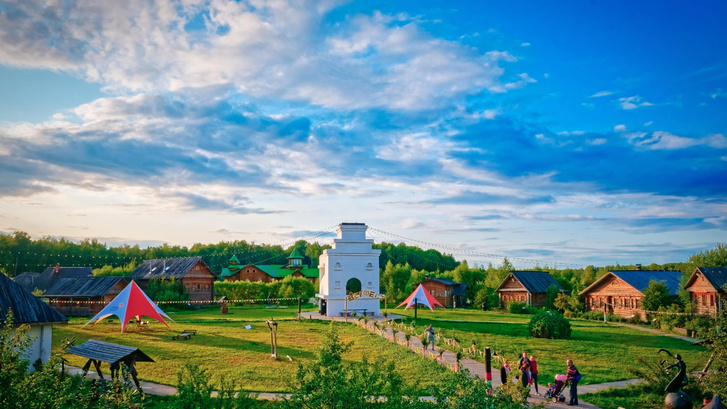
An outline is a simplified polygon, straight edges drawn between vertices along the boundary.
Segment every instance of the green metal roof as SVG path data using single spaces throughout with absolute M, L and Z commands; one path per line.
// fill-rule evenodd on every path
M 294 248 L 294 249 L 288 258 L 289 259 L 304 259 L 304 256 L 299 252 L 297 248 Z
M 299 269 L 284 268 L 289 266 L 287 265 L 253 265 L 264 272 L 274 278 L 283 278 L 290 275 L 296 271 L 300 271 L 303 276 L 307 278 L 315 278 L 319 277 L 319 269 L 315 268 L 310 268 L 303 266 Z M 233 275 L 240 270 L 231 271 L 229 268 L 222 268 L 221 277 L 228 277 Z

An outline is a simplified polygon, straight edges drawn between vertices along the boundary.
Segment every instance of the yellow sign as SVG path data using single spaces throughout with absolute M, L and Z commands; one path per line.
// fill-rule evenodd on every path
M 350 293 L 347 297 L 347 301 L 351 301 L 355 300 L 364 296 L 367 297 L 380 299 L 384 299 L 386 295 L 375 293 L 377 292 L 370 291 L 366 290 L 368 291 L 361 291 L 354 293 Z

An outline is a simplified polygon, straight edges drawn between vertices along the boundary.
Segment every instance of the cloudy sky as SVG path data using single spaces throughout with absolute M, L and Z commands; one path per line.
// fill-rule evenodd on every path
M 614 2 L 432 1 L 361 2 L 258 0 L 104 1 L 0 0 L 0 232 L 23 230 L 35 237 L 97 238 L 108 243 L 167 243 L 184 245 L 230 240 L 283 243 L 346 221 L 367 222 L 377 240 L 397 241 L 397 234 L 411 244 L 433 243 L 474 261 L 498 263 L 501 255 L 547 263 L 598 264 L 683 261 L 688 255 L 727 240 L 727 3 L 717 0 L 694 3 L 665 1 Z

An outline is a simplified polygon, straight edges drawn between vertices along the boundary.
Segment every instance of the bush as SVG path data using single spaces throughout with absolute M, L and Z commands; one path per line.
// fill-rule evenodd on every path
M 528 329 L 531 335 L 539 338 L 562 339 L 570 338 L 571 333 L 571 327 L 569 321 L 562 316 L 561 314 L 551 310 L 540 310 L 530 321 Z
M 521 302 L 512 301 L 508 303 L 507 304 L 506 308 L 508 313 L 517 314 L 523 314 L 527 313 L 527 306 L 525 303 Z

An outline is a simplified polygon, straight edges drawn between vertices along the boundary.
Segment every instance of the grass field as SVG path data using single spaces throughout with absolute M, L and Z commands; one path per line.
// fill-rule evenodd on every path
M 245 390 L 263 392 L 282 392 L 290 389 L 287 382 L 296 372 L 298 363 L 312 360 L 329 326 L 328 322 L 306 320 L 294 322 L 295 308 L 266 308 L 246 305 L 230 307 L 230 314 L 222 315 L 217 308 L 169 313 L 175 323 L 169 323 L 175 331 L 170 331 L 161 324 L 152 322 L 147 330 L 130 324 L 122 335 L 118 319 L 81 328 L 87 319 L 73 318 L 68 325 L 54 327 L 54 352 L 60 352 L 62 338 L 76 336 L 76 346 L 90 338 L 138 347 L 154 359 L 156 363 L 138 363 L 141 379 L 171 385 L 177 384 L 177 371 L 186 363 L 193 363 L 209 371 L 215 383 L 221 376 L 240 380 L 238 386 Z M 572 320 L 572 338 L 568 340 L 544 340 L 530 337 L 526 331 L 530 316 L 471 310 L 438 310 L 434 312 L 420 310 L 416 324 L 422 332 L 430 323 L 445 336 L 458 338 L 463 347 L 469 347 L 474 339 L 480 349 L 490 345 L 500 355 L 515 361 L 523 350 L 537 357 L 542 383 L 548 383 L 555 374 L 565 372 L 565 359 L 572 358 L 583 375 L 582 384 L 600 383 L 633 378 L 626 368 L 636 364 L 635 358 L 639 356 L 656 358 L 656 353 L 661 347 L 682 355 L 690 368 L 705 363 L 709 355 L 705 349 L 675 338 L 656 335 L 630 328 L 607 326 L 597 322 Z M 365 354 L 370 362 L 381 359 L 396 361 L 399 372 L 408 384 L 425 393 L 430 382 L 435 382 L 441 367 L 354 325 L 336 323 L 343 341 L 354 341 L 353 349 L 344 358 L 350 362 L 361 362 Z M 278 339 L 280 361 L 270 358 L 270 333 L 264 321 L 271 318 L 279 322 Z M 195 329 L 199 332 L 189 340 L 172 340 L 172 336 L 185 329 Z M 66 355 L 72 365 L 81 366 L 86 362 L 84 358 Z M 394 313 L 413 318 L 413 311 L 389 310 Z M 253 327 L 248 330 L 243 327 L 248 324 Z
M 704 365 L 709 356 L 705 348 L 693 346 L 688 342 L 671 337 L 656 335 L 635 329 L 608 325 L 593 321 L 572 320 L 572 337 L 567 340 L 549 340 L 530 337 L 527 328 L 531 316 L 469 310 L 438 310 L 434 312 L 427 310 L 419 310 L 416 326 L 422 330 L 430 324 L 449 339 L 454 333 L 463 347 L 470 347 L 474 339 L 480 349 L 489 346 L 509 360 L 517 360 L 522 352 L 526 351 L 536 357 L 540 374 L 540 379 L 543 383 L 550 382 L 556 373 L 565 373 L 565 359 L 572 359 L 583 375 L 582 384 L 602 383 L 634 378 L 626 369 L 630 366 L 637 365 L 635 358 L 640 357 L 657 359 L 657 353 L 660 347 L 681 355 L 690 368 L 697 365 Z M 394 310 L 395 313 L 407 316 L 409 322 L 413 317 L 413 312 Z
M 120 334 L 120 322 L 114 318 L 110 323 L 105 320 L 95 326 L 80 327 L 89 319 L 72 318 L 67 325 L 55 327 L 53 333 L 53 353 L 61 352 L 62 339 L 76 336 L 75 345 L 93 339 L 137 347 L 154 359 L 156 363 L 138 363 L 140 379 L 170 385 L 177 385 L 177 371 L 188 362 L 209 370 L 215 385 L 220 377 L 238 379 L 237 386 L 244 390 L 262 392 L 281 392 L 289 390 L 288 380 L 293 378 L 299 363 L 313 360 L 329 327 L 329 322 L 304 320 L 299 322 L 293 320 L 296 310 L 292 308 L 267 308 L 246 306 L 242 307 L 230 307 L 229 314 L 221 315 L 218 309 L 208 309 L 168 313 L 176 323 L 169 323 L 174 332 L 153 320 L 145 330 L 130 324 L 124 334 Z M 429 384 L 436 381 L 436 373 L 445 370 L 433 362 L 424 359 L 354 325 L 335 323 L 342 340 L 354 342 L 352 350 L 343 357 L 348 361 L 361 362 L 364 356 L 370 361 L 380 359 L 396 361 L 398 370 L 408 384 L 425 393 Z M 278 323 L 278 354 L 283 359 L 275 360 L 270 357 L 270 332 L 264 321 L 273 317 Z M 172 336 L 186 329 L 196 329 L 199 333 L 188 340 L 172 340 Z M 82 367 L 87 359 L 71 355 L 65 355 L 72 365 Z M 108 375 L 108 367 L 104 364 L 103 370 Z M 423 372 L 430 375 L 419 377 Z M 243 328 L 249 324 L 251 329 Z

